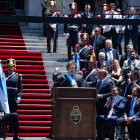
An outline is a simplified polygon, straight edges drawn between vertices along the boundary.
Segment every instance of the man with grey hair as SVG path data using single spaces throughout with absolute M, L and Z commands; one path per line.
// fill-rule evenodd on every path
M 106 67 L 106 69 L 110 74 L 111 70 L 111 65 L 106 61 L 105 60 L 105 53 L 104 52 L 100 52 L 99 55 L 99 60 L 97 62 L 97 68 L 100 69 L 102 65 L 105 65 Z
M 117 59 L 119 62 L 119 57 L 118 53 L 116 49 L 112 48 L 112 41 L 109 39 L 108 38 L 105 42 L 105 48 L 102 49 L 98 52 L 104 52 L 105 54 L 105 60 L 108 61 L 108 64 L 109 62 L 112 66 L 112 61 L 113 59 Z
M 127 45 L 127 53 L 123 54 L 120 59 L 120 66 L 122 69 L 123 63 L 124 61 L 130 59 L 129 54 L 130 51 L 133 50 L 133 46 L 131 45 Z M 139 56 L 137 55 L 136 54 L 136 59 L 139 60 Z
M 81 14 L 81 17 L 84 18 L 93 18 L 93 16 L 90 12 L 91 7 L 88 3 L 86 6 L 85 4 L 85 12 Z M 87 34 L 88 33 L 90 36 L 92 34 L 92 30 L 93 26 L 92 24 L 83 24 L 83 33 L 85 30 Z

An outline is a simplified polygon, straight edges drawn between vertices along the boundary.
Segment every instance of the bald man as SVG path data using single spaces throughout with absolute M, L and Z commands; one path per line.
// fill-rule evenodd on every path
M 111 87 L 115 85 L 111 78 L 110 77 L 109 75 L 108 77 L 108 72 L 106 70 L 102 69 L 101 68 L 98 72 L 98 76 L 97 87 L 96 85 L 97 89 L 97 103 L 96 107 L 97 115 L 104 115 L 104 113 L 103 108 L 106 102 L 106 99 L 111 96 L 111 95 L 110 91 Z

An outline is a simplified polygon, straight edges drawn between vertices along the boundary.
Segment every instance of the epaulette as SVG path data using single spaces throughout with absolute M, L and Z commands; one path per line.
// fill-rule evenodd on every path
M 71 56 L 72 54 L 72 57 L 75 53 L 76 52 L 72 52 Z
M 67 18 L 69 16 L 70 15 L 65 15 L 63 16 Z
M 89 46 L 90 50 L 93 50 L 93 48 L 90 44 Z
M 76 14 L 78 18 L 81 18 L 81 15 L 80 14 Z
M 57 16 L 60 17 L 60 13 L 58 12 L 57 11 Z
M 74 47 L 75 51 L 77 47 L 78 50 L 80 48 L 79 45 L 77 45 Z

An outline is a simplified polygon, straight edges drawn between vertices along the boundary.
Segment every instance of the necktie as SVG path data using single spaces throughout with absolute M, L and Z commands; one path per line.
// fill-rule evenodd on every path
M 112 63 L 112 56 L 111 49 L 108 49 L 108 53 L 109 53 L 108 57 L 108 61 L 111 65 Z
M 127 60 L 130 59 L 129 54 L 127 54 Z
M 134 104 L 134 99 L 132 98 L 130 111 L 130 116 L 131 118 L 134 114 L 134 106 L 133 108 Z
M 109 113 L 108 118 L 110 118 L 112 116 L 113 108 L 111 105 L 111 109 Z M 114 104 L 114 98 L 113 96 L 112 104 Z
M 132 25 L 128 25 L 128 28 L 131 29 L 132 29 Z M 130 15 L 129 14 L 128 19 L 131 19 L 132 15 Z
M 100 81 L 98 87 L 97 95 L 98 94 L 99 94 L 100 89 L 102 84 L 100 83 L 103 81 Z
M 96 53 L 96 49 L 97 41 L 97 37 L 95 37 L 95 41 L 94 50 L 95 55 Z

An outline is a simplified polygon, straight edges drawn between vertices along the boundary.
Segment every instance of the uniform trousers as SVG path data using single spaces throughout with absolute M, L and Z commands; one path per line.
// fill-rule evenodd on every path
M 75 47 L 78 41 L 78 31 L 69 31 L 68 45 L 68 60 L 71 60 L 71 47 L 73 47 L 73 51 L 74 51 L 74 47 Z
M 50 45 L 52 37 L 53 39 L 53 52 L 56 52 L 57 42 L 57 37 L 58 33 L 57 32 L 59 31 L 54 31 L 54 29 L 50 27 L 48 27 L 47 30 L 47 49 L 49 53 L 51 50 Z

